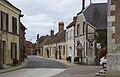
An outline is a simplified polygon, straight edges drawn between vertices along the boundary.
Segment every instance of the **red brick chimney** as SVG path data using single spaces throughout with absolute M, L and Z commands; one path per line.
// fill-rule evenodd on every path
M 65 31 L 64 30 L 64 22 L 62 21 L 58 23 L 59 29 L 58 27 L 59 32 Z

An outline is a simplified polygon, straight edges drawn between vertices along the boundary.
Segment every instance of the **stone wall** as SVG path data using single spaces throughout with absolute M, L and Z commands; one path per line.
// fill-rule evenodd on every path
M 108 15 L 108 19 L 107 17 L 108 23 L 108 27 L 107 25 L 108 31 L 108 40 L 107 38 L 108 42 L 108 53 L 107 57 L 108 61 L 107 70 L 107 76 L 110 77 L 120 77 L 120 8 L 119 10 L 120 6 L 120 1 L 118 0 L 108 0 L 108 13 L 107 11 Z

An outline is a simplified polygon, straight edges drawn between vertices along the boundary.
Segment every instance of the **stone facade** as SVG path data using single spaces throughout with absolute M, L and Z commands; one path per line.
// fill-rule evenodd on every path
M 120 62 L 119 64 L 120 60 L 120 51 L 119 53 L 120 49 L 120 44 L 119 46 L 120 42 L 120 33 L 119 35 L 120 31 L 120 19 L 119 21 L 120 17 L 120 13 L 119 15 L 120 11 L 119 8 L 120 8 L 119 3 L 120 5 L 120 1 L 118 0 L 108 0 L 108 53 L 107 57 L 108 61 L 107 76 L 112 77 L 119 77 L 120 75 L 119 71 L 120 73 Z
M 0 48 L 1 46 L 0 50 L 1 48 L 0 52 L 1 56 L 0 54 L 0 64 L 11 64 L 14 58 L 18 59 L 19 61 L 19 24 L 20 20 L 21 10 L 18 9 L 9 2 L 6 0 L 0 0 L 0 18 L 1 16 L 0 21 L 0 46 L 1 44 Z

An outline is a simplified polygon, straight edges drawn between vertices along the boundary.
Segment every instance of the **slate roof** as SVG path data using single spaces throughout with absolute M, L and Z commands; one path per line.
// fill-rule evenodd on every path
M 92 25 L 97 29 L 107 29 L 107 3 L 94 3 L 96 4 L 92 4 L 88 6 L 84 11 L 83 9 L 83 13 L 85 17 L 86 21 L 87 22 Z
M 59 33 L 59 32 L 54 35 L 53 37 L 49 36 L 45 37 L 46 36 L 41 36 L 40 40 L 41 38 L 41 43 L 40 41 L 39 43 L 39 47 L 44 47 L 42 46 L 52 44 L 56 43 L 65 42 L 65 36 L 66 30 L 63 31 Z M 44 40 L 42 40 L 43 39 L 44 37 Z

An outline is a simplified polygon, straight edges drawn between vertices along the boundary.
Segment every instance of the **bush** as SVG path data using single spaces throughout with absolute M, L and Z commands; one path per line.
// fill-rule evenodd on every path
M 74 57 L 74 62 L 80 63 L 79 62 L 79 57 Z

